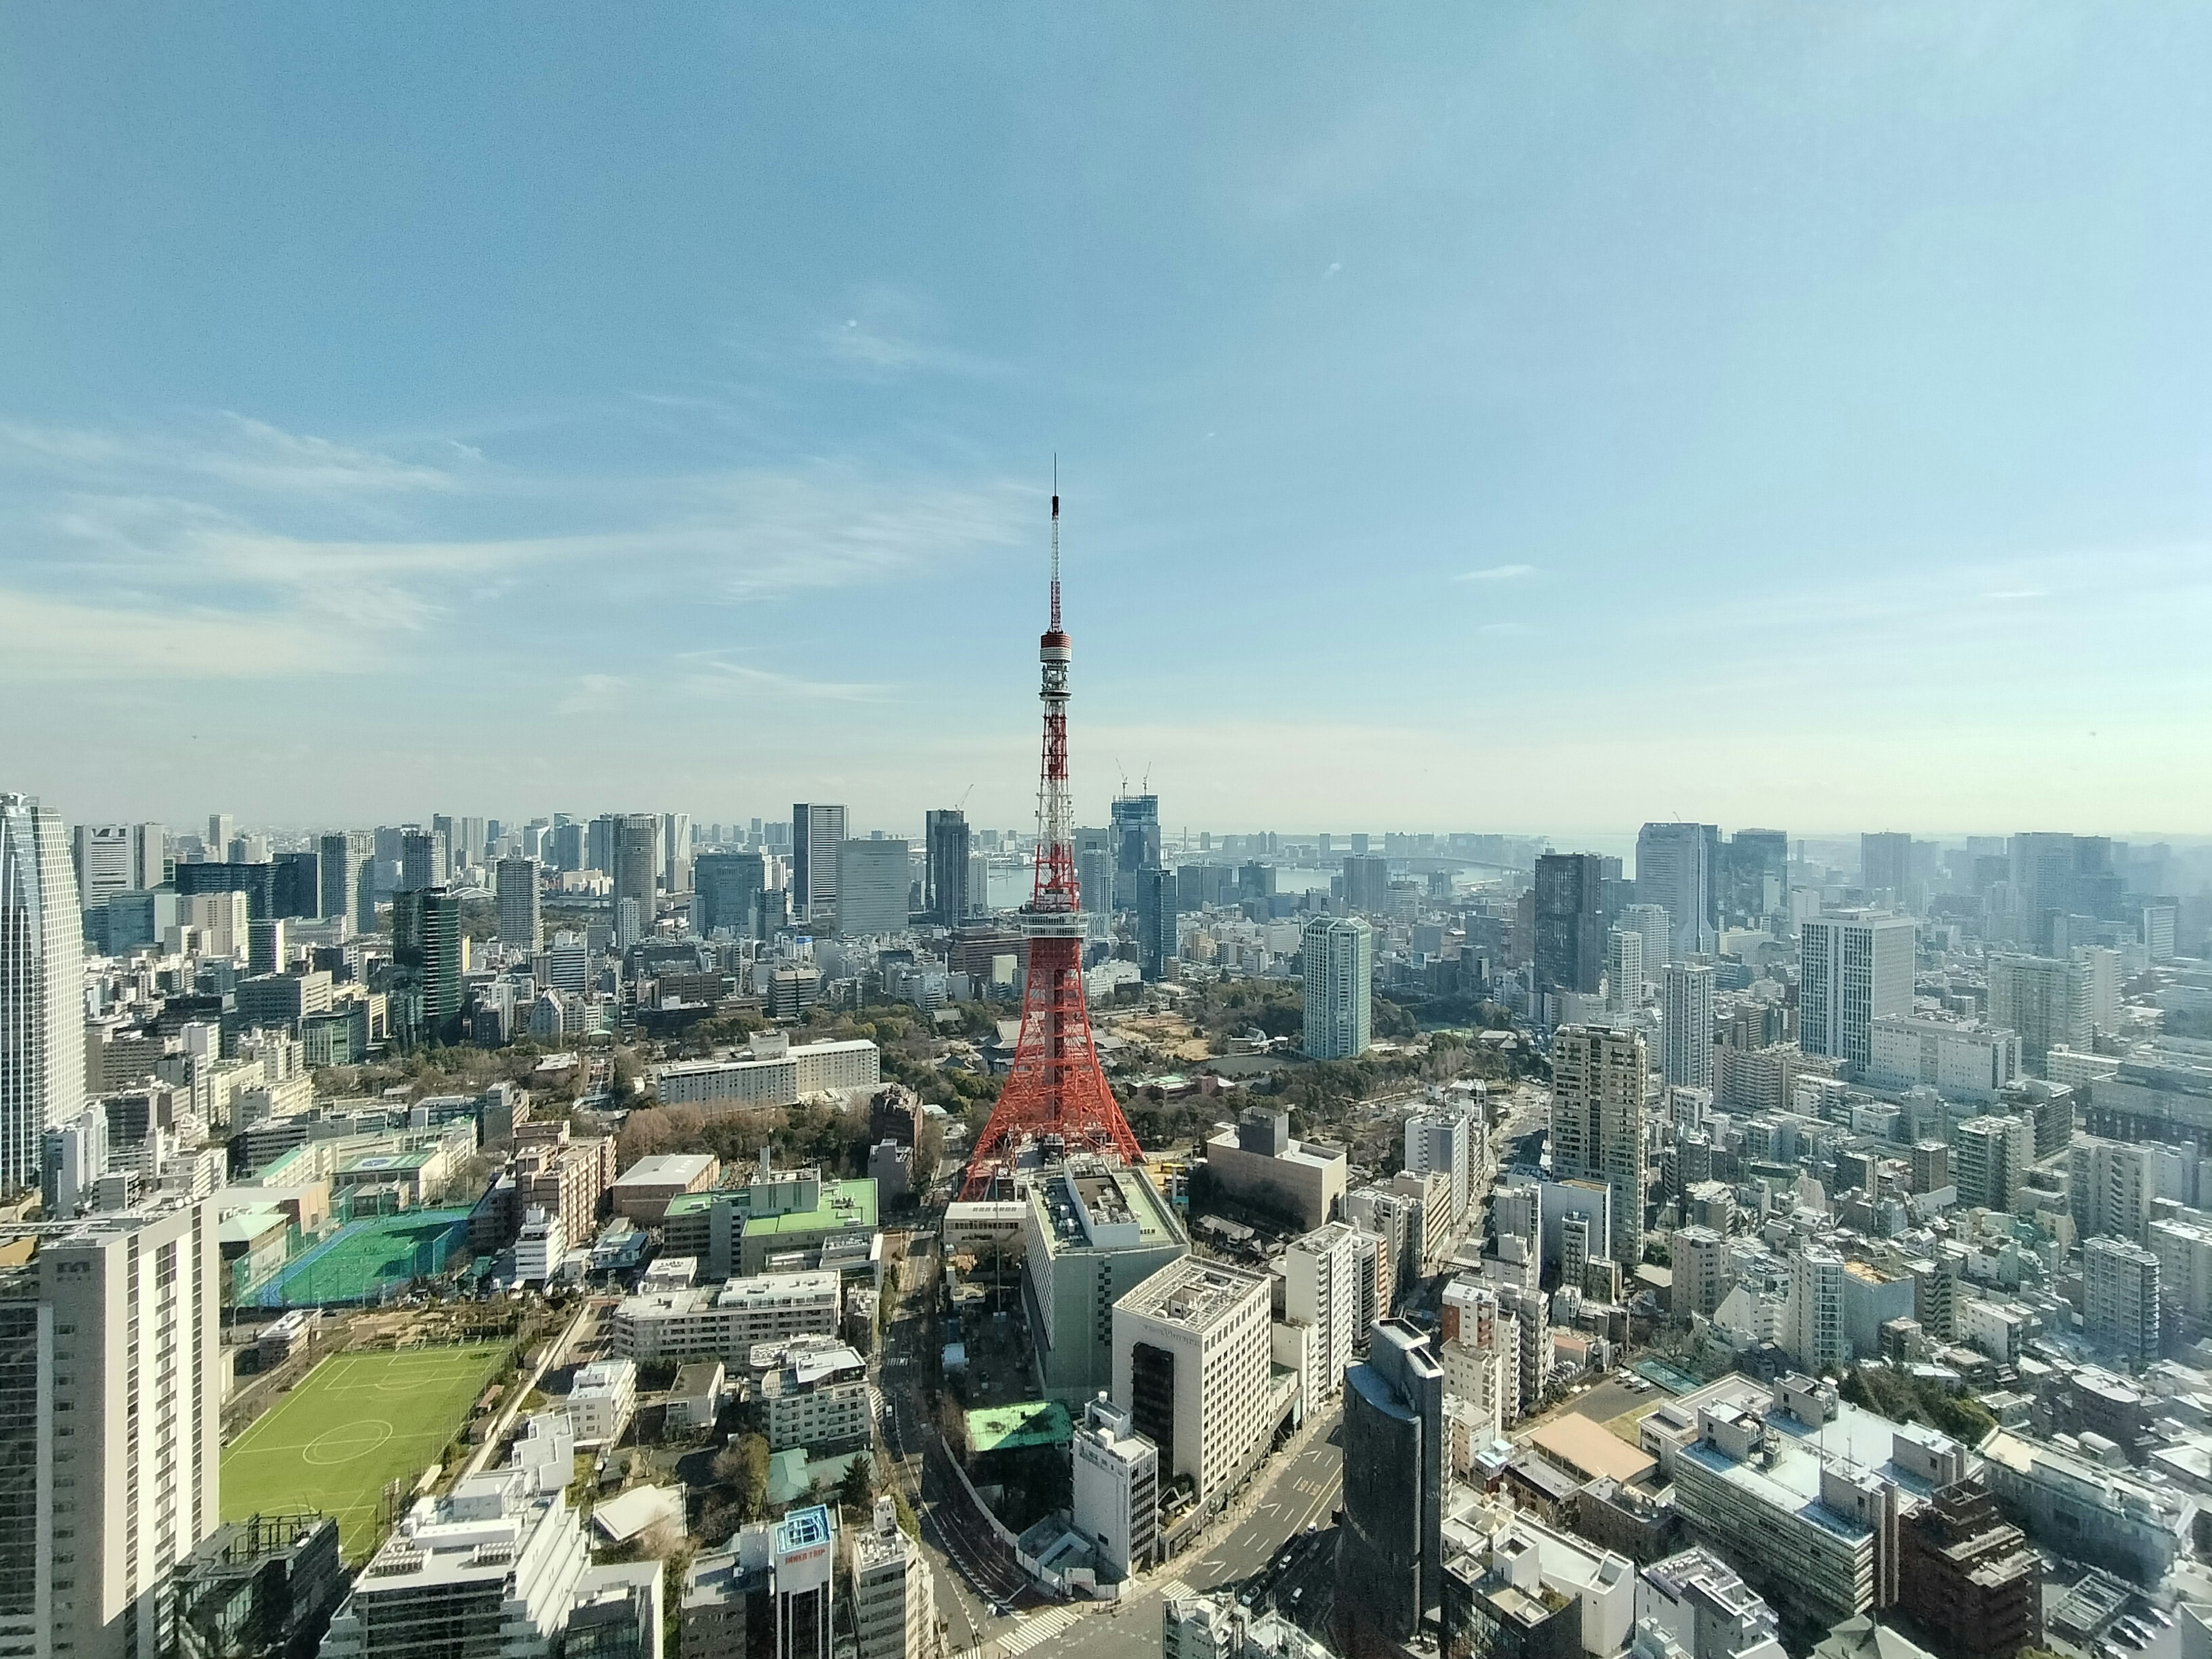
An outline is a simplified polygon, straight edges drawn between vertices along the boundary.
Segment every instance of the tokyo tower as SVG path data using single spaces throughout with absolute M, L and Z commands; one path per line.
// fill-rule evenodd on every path
M 1032 1146 L 1115 1154 L 1132 1164 L 1142 1154 L 1096 1058 L 1080 961 L 1085 933 L 1075 866 L 1067 761 L 1066 720 L 1072 641 L 1061 626 L 1058 493 L 1052 495 L 1050 623 L 1041 640 L 1043 746 L 1032 898 L 1022 912 L 1029 942 L 1022 1024 L 1016 1055 L 995 1108 L 974 1150 L 963 1191 L 963 1200 L 988 1197 L 994 1178 L 1011 1174 L 1023 1152 Z

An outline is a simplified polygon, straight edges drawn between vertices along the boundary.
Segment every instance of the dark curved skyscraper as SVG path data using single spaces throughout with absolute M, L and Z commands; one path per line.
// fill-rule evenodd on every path
M 1343 1436 L 1344 1522 L 1338 1547 L 1336 1602 L 1345 1650 L 1358 1655 L 1381 1643 L 1403 1644 L 1439 1610 L 1442 1588 L 1441 1513 L 1445 1470 L 1443 1373 L 1426 1336 L 1406 1321 L 1391 1318 L 1375 1326 L 1367 1361 L 1346 1371 Z

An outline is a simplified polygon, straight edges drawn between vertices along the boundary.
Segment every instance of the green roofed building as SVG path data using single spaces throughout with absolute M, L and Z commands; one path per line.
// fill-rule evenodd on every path
M 1036 1401 L 971 1410 L 966 1413 L 965 1425 L 971 1455 L 978 1460 L 995 1453 L 1037 1449 L 1067 1449 L 1073 1443 L 1073 1423 L 1069 1413 L 1059 1401 Z
M 714 1279 L 820 1267 L 825 1249 L 843 1258 L 854 1249 L 864 1265 L 878 1223 L 877 1183 L 872 1179 L 825 1180 L 818 1169 L 775 1171 L 764 1158 L 750 1184 L 690 1196 L 708 1198 L 706 1249 L 690 1252 L 705 1256 L 708 1274 Z M 665 1236 L 671 1253 L 683 1253 L 677 1239 L 696 1234 L 696 1212 L 679 1200 L 670 1206 Z

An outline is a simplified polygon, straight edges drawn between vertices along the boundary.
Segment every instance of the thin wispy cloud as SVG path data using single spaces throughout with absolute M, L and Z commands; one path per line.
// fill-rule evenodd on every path
M 817 680 L 702 655 L 697 659 L 699 672 L 690 683 L 696 689 L 726 690 L 732 686 L 742 687 L 750 695 L 772 699 L 857 703 L 890 702 L 900 688 L 889 684 Z
M 2002 602 L 2023 602 L 2049 598 L 2049 591 L 2040 588 L 2017 588 L 1990 591 L 1981 596 L 1989 600 Z
M 1525 563 L 1510 563 L 1466 571 L 1452 578 L 1457 583 L 1485 583 L 1518 580 L 1535 574 L 1536 567 Z
M 16 422 L 0 423 L 0 467 L 32 469 L 88 483 L 129 481 L 141 487 L 157 479 L 193 478 L 258 494 L 320 498 L 397 492 L 446 491 L 460 487 L 453 471 L 306 434 L 289 433 L 262 421 L 225 411 L 166 431 L 141 428 L 107 431 Z M 442 445 L 447 458 L 464 462 L 482 458 L 462 444 Z

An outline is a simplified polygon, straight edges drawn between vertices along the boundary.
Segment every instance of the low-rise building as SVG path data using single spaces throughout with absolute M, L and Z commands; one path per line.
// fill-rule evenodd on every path
M 1290 1137 L 1287 1113 L 1248 1112 L 1237 1127 L 1215 1135 L 1206 1142 L 1206 1168 L 1224 1198 L 1233 1204 L 1256 1208 L 1275 1215 L 1302 1231 L 1310 1231 L 1336 1217 L 1346 1188 L 1349 1160 L 1344 1149 L 1318 1141 L 1301 1142 Z
M 1158 1457 L 1157 1448 L 1135 1429 L 1133 1415 L 1103 1395 L 1085 1403 L 1083 1420 L 1073 1430 L 1072 1443 L 1072 1523 L 1091 1541 L 1102 1574 L 1113 1581 L 1125 1580 L 1152 1565 L 1158 1549 Z
M 636 1364 L 629 1359 L 617 1357 L 578 1368 L 565 1406 L 579 1445 L 611 1445 L 618 1442 L 635 1412 L 637 1395 Z
M 720 1161 L 711 1154 L 660 1154 L 641 1158 L 617 1177 L 612 1188 L 613 1212 L 641 1225 L 659 1225 L 665 1218 L 671 1200 L 684 1194 L 706 1192 L 714 1186 L 720 1172 Z
M 834 1334 L 841 1305 L 839 1278 L 835 1273 L 769 1273 L 732 1279 L 722 1285 L 630 1297 L 617 1305 L 613 1320 L 616 1352 L 638 1361 L 719 1358 L 727 1364 L 742 1363 L 756 1344 L 809 1334 Z
M 785 1355 L 783 1363 L 761 1377 L 759 1395 L 764 1408 L 769 1443 L 773 1451 L 802 1446 L 817 1452 L 836 1451 L 868 1439 L 872 1423 L 871 1393 L 861 1355 L 847 1345 L 831 1342 L 796 1345 Z

